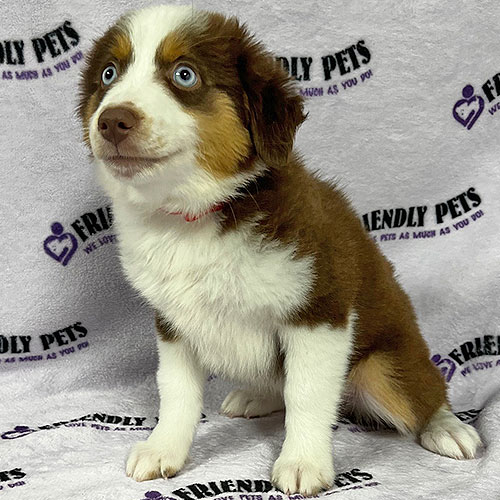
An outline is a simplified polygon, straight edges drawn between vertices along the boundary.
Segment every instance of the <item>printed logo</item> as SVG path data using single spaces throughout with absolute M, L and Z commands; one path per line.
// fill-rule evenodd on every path
M 484 99 L 480 96 L 474 94 L 474 89 L 472 85 L 468 85 L 463 88 L 462 93 L 463 98 L 457 101 L 453 109 L 453 115 L 456 120 L 469 130 L 470 130 L 483 111 L 484 107 Z
M 456 416 L 463 422 L 470 424 L 476 421 L 480 414 L 482 410 L 482 409 L 476 410 L 478 409 L 471 409 L 469 410 L 455 413 Z
M 110 430 L 109 425 L 120 426 L 112 430 L 124 430 L 128 429 L 135 430 L 151 430 L 155 427 L 142 427 L 147 417 L 135 417 L 110 415 L 102 413 L 95 413 L 86 415 L 82 417 L 67 420 L 32 428 L 24 425 L 16 426 L 11 430 L 1 434 L 0 438 L 9 440 L 21 438 L 42 430 L 46 430 L 55 429 L 62 426 L 69 427 L 87 427 L 86 422 L 90 422 L 90 427 L 99 430 Z
M 431 361 L 440 369 L 441 373 L 445 379 L 446 383 L 450 381 L 455 371 L 456 367 L 455 363 L 451 360 L 447 358 L 443 358 L 438 354 L 432 356 Z
M 388 241 L 433 238 L 437 236 L 445 236 L 464 229 L 484 216 L 484 209 L 474 210 L 482 203 L 482 199 L 473 186 L 465 191 L 445 201 L 437 203 L 431 207 L 426 205 L 403 208 L 380 209 L 363 214 L 362 218 L 365 228 L 369 232 L 403 228 L 412 229 L 397 233 L 393 231 L 373 236 L 374 241 Z M 429 225 L 430 222 L 440 226 L 434 229 L 419 229 Z M 461 219 L 455 222 L 457 218 Z
M 214 500 L 261 500 L 265 499 L 270 500 L 301 500 L 307 498 L 299 494 L 286 495 L 275 489 L 269 480 L 255 479 L 229 479 L 208 482 L 203 484 L 197 483 L 188 485 L 177 489 L 165 495 L 157 491 L 149 491 L 145 493 L 143 500 L 202 500 L 208 498 L 214 498 Z M 317 496 L 328 496 L 343 491 L 354 489 L 360 489 L 379 485 L 380 483 L 373 480 L 373 474 L 355 468 L 348 471 L 337 474 L 334 481 L 335 485 L 334 489 L 322 493 Z
M 500 356 L 500 335 L 485 335 L 481 337 L 475 337 L 473 340 L 462 343 L 459 347 L 455 348 L 445 356 L 438 354 L 433 355 L 431 359 L 440 370 L 445 378 L 446 382 L 450 382 L 455 372 L 459 373 L 464 377 L 470 374 L 474 371 L 484 371 L 500 367 L 500 359 L 496 360 L 477 360 L 487 356 Z
M 70 224 L 75 233 L 65 231 L 63 225 L 59 222 L 55 222 L 51 224 L 51 230 L 52 234 L 45 238 L 43 245 L 44 252 L 50 257 L 64 266 L 67 265 L 75 254 L 79 247 L 83 248 L 84 253 L 88 255 L 101 247 L 110 243 L 114 243 L 118 240 L 115 234 L 100 236 L 91 241 L 87 241 L 92 237 L 110 229 L 113 223 L 113 216 L 111 206 L 97 208 L 94 212 L 86 212 Z M 78 241 L 84 244 L 80 246 Z
M 0 364 L 5 364 L 10 365 L 28 362 L 47 360 L 51 360 L 73 354 L 89 347 L 89 342 L 83 339 L 87 336 L 88 330 L 83 326 L 81 322 L 77 322 L 62 329 L 49 333 L 42 334 L 37 337 L 33 337 L 30 335 L 14 335 L 8 336 L 0 335 L 0 355 L 5 354 L 9 357 L 4 358 L 0 358 Z M 32 349 L 35 344 L 43 349 L 41 354 L 32 354 Z M 11 356 L 17 354 L 21 356 Z
M 58 222 L 52 224 L 51 229 L 53 234 L 46 238 L 44 242 L 44 249 L 47 254 L 55 260 L 59 262 L 64 266 L 66 266 L 78 247 L 78 242 L 74 235 L 70 233 L 63 233 L 64 229 L 62 225 Z
M 0 434 L 0 439 L 12 440 L 25 437 L 33 433 L 43 430 L 49 430 L 56 429 L 62 426 L 69 428 L 90 428 L 95 430 L 112 432 L 135 431 L 152 431 L 158 422 L 158 417 L 151 419 L 154 422 L 146 422 L 147 417 L 109 415 L 104 413 L 94 413 L 80 417 L 53 423 L 36 427 L 31 427 L 24 425 L 15 426 L 12 430 L 7 431 Z M 200 423 L 207 423 L 206 416 L 202 413 L 200 417 Z
M 462 98 L 457 101 L 453 107 L 452 114 L 455 120 L 468 130 L 472 128 L 481 115 L 485 107 L 486 103 L 491 103 L 500 98 L 500 73 L 498 73 L 481 85 L 482 95 L 474 90 L 473 85 L 467 84 L 462 90 Z M 500 108 L 500 100 L 489 108 L 490 115 L 494 115 Z
M 25 485 L 27 483 L 24 481 L 18 481 L 26 477 L 26 473 L 20 468 L 15 468 L 13 469 L 4 471 L 0 471 L 0 490 L 7 488 L 12 488 Z M 14 480 L 16 482 L 10 482 Z
M 83 60 L 83 54 L 80 50 L 70 53 L 80 43 L 80 36 L 70 21 L 66 20 L 58 27 L 46 33 L 27 40 L 8 40 L 0 41 L 0 65 L 7 65 L 7 68 L 2 70 L 2 80 L 20 80 L 27 81 L 41 78 L 44 79 L 52 77 L 56 74 L 66 71 Z M 57 60 L 65 55 L 69 56 L 65 59 Z M 24 69 L 26 64 L 34 66 Z M 11 70 L 12 65 L 17 67 Z
M 304 97 L 334 96 L 366 82 L 373 76 L 373 70 L 367 67 L 372 57 L 371 53 L 364 40 L 360 40 L 355 44 L 351 45 L 340 51 L 315 58 L 311 56 L 277 56 L 276 60 L 290 76 L 294 77 L 298 82 L 304 84 L 316 76 L 329 84 L 326 86 L 305 87 L 299 90 Z M 359 70 L 358 75 L 352 74 Z

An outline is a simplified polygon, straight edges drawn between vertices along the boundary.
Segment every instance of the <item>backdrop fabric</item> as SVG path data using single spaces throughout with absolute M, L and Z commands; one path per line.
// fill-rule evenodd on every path
M 434 360 L 445 375 L 454 412 L 477 427 L 486 445 L 478 459 L 458 462 L 426 451 L 411 439 L 341 421 L 333 434 L 337 487 L 319 496 L 367 500 L 500 498 L 500 225 L 500 17 L 496 0 L 346 1 L 206 0 L 193 6 L 240 17 L 276 56 L 278 62 L 297 79 L 310 116 L 299 131 L 296 145 L 311 168 L 336 181 L 348 194 L 367 229 L 396 268 L 400 281 L 411 297 Z M 153 313 L 125 281 L 119 265 L 110 202 L 98 186 L 76 114 L 79 74 L 92 42 L 123 12 L 152 3 L 138 0 L 2 1 L 0 48 L 0 233 L 2 237 L 0 256 L 0 499 L 168 500 L 286 500 L 267 482 L 284 436 L 282 413 L 255 420 L 229 419 L 218 414 L 219 406 L 232 385 L 213 376 L 207 381 L 204 411 L 187 466 L 176 478 L 137 483 L 125 476 L 124 464 L 132 443 L 146 439 L 156 422 L 158 399 L 154 375 L 157 364 Z

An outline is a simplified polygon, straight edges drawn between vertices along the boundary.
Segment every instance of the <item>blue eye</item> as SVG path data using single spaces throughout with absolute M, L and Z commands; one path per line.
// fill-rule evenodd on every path
M 103 70 L 101 78 L 104 85 L 110 85 L 117 77 L 118 76 L 116 67 L 113 65 L 109 65 Z
M 184 65 L 180 65 L 174 70 L 173 79 L 176 84 L 182 87 L 187 88 L 193 87 L 198 81 L 198 78 L 195 72 L 189 67 Z

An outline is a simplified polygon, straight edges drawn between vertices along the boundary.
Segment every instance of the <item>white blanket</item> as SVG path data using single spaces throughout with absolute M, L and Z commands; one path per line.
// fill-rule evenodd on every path
M 323 494 L 348 499 L 500 499 L 500 233 L 500 75 L 500 17 L 496 0 L 473 2 L 451 0 L 404 2 L 398 0 L 351 2 L 327 1 L 272 3 L 261 0 L 195 2 L 195 6 L 240 16 L 299 80 L 310 116 L 298 133 L 297 146 L 311 167 L 339 181 L 385 254 L 395 263 L 401 282 L 412 299 L 434 359 L 446 377 L 454 410 L 466 421 L 474 420 L 486 446 L 479 459 L 459 462 L 433 454 L 390 431 L 372 431 L 341 421 L 335 435 L 336 488 Z M 124 280 L 118 261 L 110 205 L 97 185 L 76 115 L 78 74 L 92 41 L 124 11 L 151 3 L 131 0 L 66 1 L 3 0 L 0 45 L 0 235 L 0 279 L 2 286 L 0 321 L 0 499 L 195 500 L 211 497 L 230 500 L 284 499 L 284 495 L 270 489 L 269 475 L 283 438 L 283 414 L 248 421 L 221 417 L 217 409 L 231 386 L 217 379 L 208 380 L 204 412 L 187 467 L 174 479 L 136 483 L 125 476 L 124 463 L 131 444 L 145 439 L 156 422 L 158 403 L 154 374 L 157 362 L 152 314 Z

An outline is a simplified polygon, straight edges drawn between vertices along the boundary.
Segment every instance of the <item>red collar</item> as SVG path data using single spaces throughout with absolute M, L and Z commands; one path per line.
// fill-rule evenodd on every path
M 183 215 L 185 220 L 188 222 L 193 222 L 210 213 L 216 212 L 221 210 L 225 207 L 223 203 L 218 203 L 209 209 L 197 215 L 193 215 L 188 213 L 186 214 L 180 211 L 174 212 L 166 212 L 167 214 L 172 215 Z

